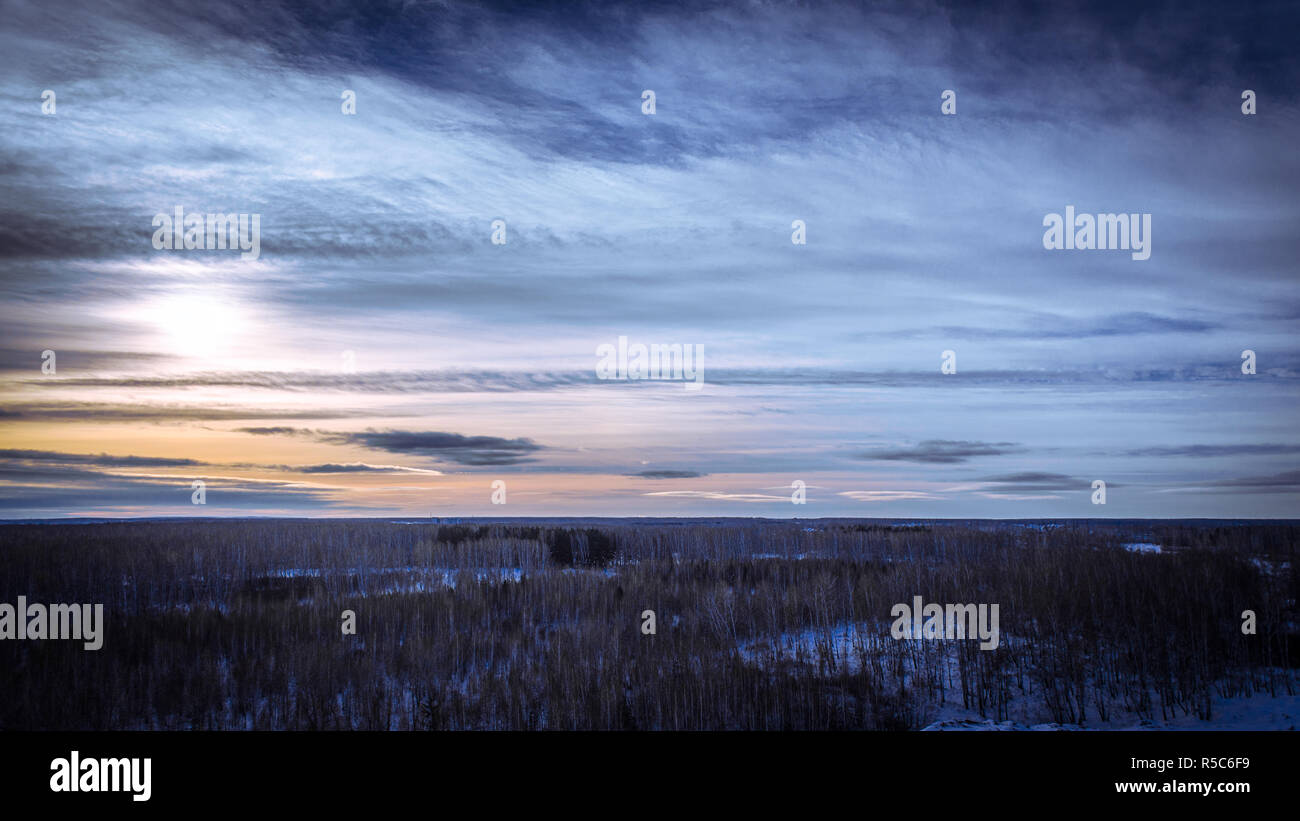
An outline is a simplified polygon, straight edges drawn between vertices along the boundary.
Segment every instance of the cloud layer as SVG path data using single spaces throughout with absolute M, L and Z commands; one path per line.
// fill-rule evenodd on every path
M 374 2 L 218 4 L 14 0 L 0 35 L 0 491 L 11 516 L 168 511 L 181 484 L 124 472 L 218 470 L 231 481 L 232 512 L 522 514 L 1024 516 L 1291 516 L 1296 504 L 1294 408 L 1300 393 L 1297 108 L 1296 11 L 1285 6 L 1074 4 L 1027 9 L 1020 3 L 610 5 Z M 1043 249 L 1043 216 L 1073 206 L 1081 212 L 1152 214 L 1152 256 Z M 180 206 L 193 213 L 260 214 L 261 256 L 153 248 L 153 216 Z M 705 387 L 598 379 L 596 350 L 626 335 L 633 343 L 701 346 Z M 487 481 L 510 483 L 509 510 L 492 506 Z M 1105 509 L 1088 501 L 1094 479 L 1112 489 Z M 805 507 L 790 504 L 793 481 L 810 487 Z M 1242 90 L 1257 93 L 1258 113 L 1241 114 Z M 939 112 L 943 90 L 956 91 L 956 115 Z M 41 113 L 45 89 L 57 93 L 57 111 Z M 794 220 L 805 224 L 807 244 L 791 243 Z M 355 92 L 356 114 L 342 113 L 343 91 Z M 940 372 L 944 351 L 955 353 L 956 373 Z M 655 92 L 655 114 L 642 113 L 643 91 Z M 505 221 L 506 243 L 493 243 L 493 221 Z

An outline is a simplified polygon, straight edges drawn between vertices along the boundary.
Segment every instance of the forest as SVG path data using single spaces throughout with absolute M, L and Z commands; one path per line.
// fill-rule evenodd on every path
M 371 520 L 212 519 L 0 525 L 0 602 L 102 603 L 101 648 L 88 652 L 80 641 L 0 640 L 0 729 L 328 730 L 918 730 L 946 717 L 1018 727 L 1125 728 L 1182 720 L 1214 728 L 1226 699 L 1295 696 L 1300 653 L 1294 523 L 1082 520 L 1052 522 L 716 519 L 465 520 L 457 524 Z M 979 639 L 897 639 L 890 633 L 892 607 L 923 600 L 998 605 L 1000 636 L 996 649 L 981 651 Z

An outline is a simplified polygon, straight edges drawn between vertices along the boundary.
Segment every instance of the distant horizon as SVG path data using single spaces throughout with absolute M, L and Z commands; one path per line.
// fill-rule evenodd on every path
M 177 516 L 112 517 L 55 517 L 12 519 L 0 519 L 0 524 L 18 524 L 72 522 L 96 523 L 162 521 L 230 521 L 253 520 L 310 521 L 382 521 L 394 523 L 418 523 L 441 524 L 546 521 L 562 522 L 567 521 L 693 521 L 782 522 L 855 521 L 901 523 L 958 522 L 1037 522 L 1052 523 L 1094 522 L 1130 523 L 1139 522 L 1240 523 L 1259 524 L 1263 523 L 1290 524 L 1300 523 L 1300 518 L 1282 518 L 1182 517 L 1174 518 L 1152 517 L 1028 517 L 1010 518 L 974 517 L 872 517 L 850 516 L 796 517 L 733 516 L 636 516 L 583 515 L 563 516 L 461 516 L 427 517 L 428 521 L 406 516 L 397 519 L 391 516 L 283 516 L 273 515 Z M 443 518 L 457 520 L 452 522 L 438 520 Z

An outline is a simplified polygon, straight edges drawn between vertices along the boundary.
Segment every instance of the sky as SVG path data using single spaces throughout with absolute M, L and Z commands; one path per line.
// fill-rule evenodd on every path
M 0 0 L 0 518 L 175 516 L 360 516 L 1173 517 L 1292 518 L 1300 500 L 1298 204 L 1297 9 L 1293 4 L 750 3 L 478 4 L 431 2 L 198 4 Z M 1045 248 L 1046 217 L 1074 212 L 1150 215 L 1149 259 L 1122 250 Z M 166 247 L 161 216 L 188 213 L 257 216 L 257 251 Z M 694 379 L 647 379 L 601 369 L 620 339 L 694 351 Z

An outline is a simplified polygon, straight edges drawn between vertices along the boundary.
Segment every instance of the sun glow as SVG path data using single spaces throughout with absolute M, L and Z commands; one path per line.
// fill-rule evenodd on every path
M 145 317 L 154 324 L 161 337 L 163 349 L 168 353 L 191 358 L 207 358 L 231 353 L 234 345 L 247 330 L 245 316 L 234 303 L 210 294 L 176 294 L 157 299 L 146 308 Z

